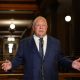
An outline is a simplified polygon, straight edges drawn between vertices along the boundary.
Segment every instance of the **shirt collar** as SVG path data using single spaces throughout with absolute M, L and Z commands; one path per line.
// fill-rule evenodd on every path
M 38 40 L 41 39 L 39 37 L 34 34 L 33 37 Z M 44 41 L 47 40 L 47 36 L 46 34 L 43 38 Z

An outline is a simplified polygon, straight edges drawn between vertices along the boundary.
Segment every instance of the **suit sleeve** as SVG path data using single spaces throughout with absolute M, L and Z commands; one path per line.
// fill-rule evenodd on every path
M 72 60 L 65 56 L 64 55 L 62 51 L 60 41 L 59 43 L 59 60 L 58 58 L 59 65 L 63 67 L 68 69 L 72 68 Z
M 23 51 L 24 45 L 23 47 L 23 42 L 21 41 L 18 47 L 17 52 L 14 59 L 12 61 L 12 69 L 15 68 L 21 64 L 22 64 L 23 60 Z

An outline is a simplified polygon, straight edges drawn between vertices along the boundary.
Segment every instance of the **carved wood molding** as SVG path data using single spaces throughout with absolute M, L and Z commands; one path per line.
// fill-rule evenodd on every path
M 0 4 L 0 10 L 30 10 L 37 11 L 38 10 L 38 6 L 35 4 Z
M 0 1 L 4 1 L 13 2 L 11 1 L 17 2 L 17 1 L 21 2 L 25 1 L 23 2 L 35 2 L 37 0 L 0 0 Z
M 59 73 L 59 80 L 65 80 L 66 78 L 70 78 L 74 77 L 78 78 L 76 77 L 80 78 L 80 73 Z M 76 80 L 77 80 L 77 79 L 76 78 Z

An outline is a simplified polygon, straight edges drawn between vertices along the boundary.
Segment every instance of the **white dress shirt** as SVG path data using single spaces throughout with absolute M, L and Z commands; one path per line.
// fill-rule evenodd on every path
M 46 34 L 43 38 L 43 52 L 45 56 L 47 45 L 47 36 Z M 39 52 L 39 39 L 41 38 L 37 37 L 39 36 L 33 35 L 34 39 L 35 42 L 38 50 Z

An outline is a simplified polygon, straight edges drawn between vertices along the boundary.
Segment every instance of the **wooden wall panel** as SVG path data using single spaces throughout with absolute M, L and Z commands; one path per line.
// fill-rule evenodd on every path
M 33 11 L 38 10 L 38 6 L 34 4 L 0 4 L 0 10 L 35 10 Z

